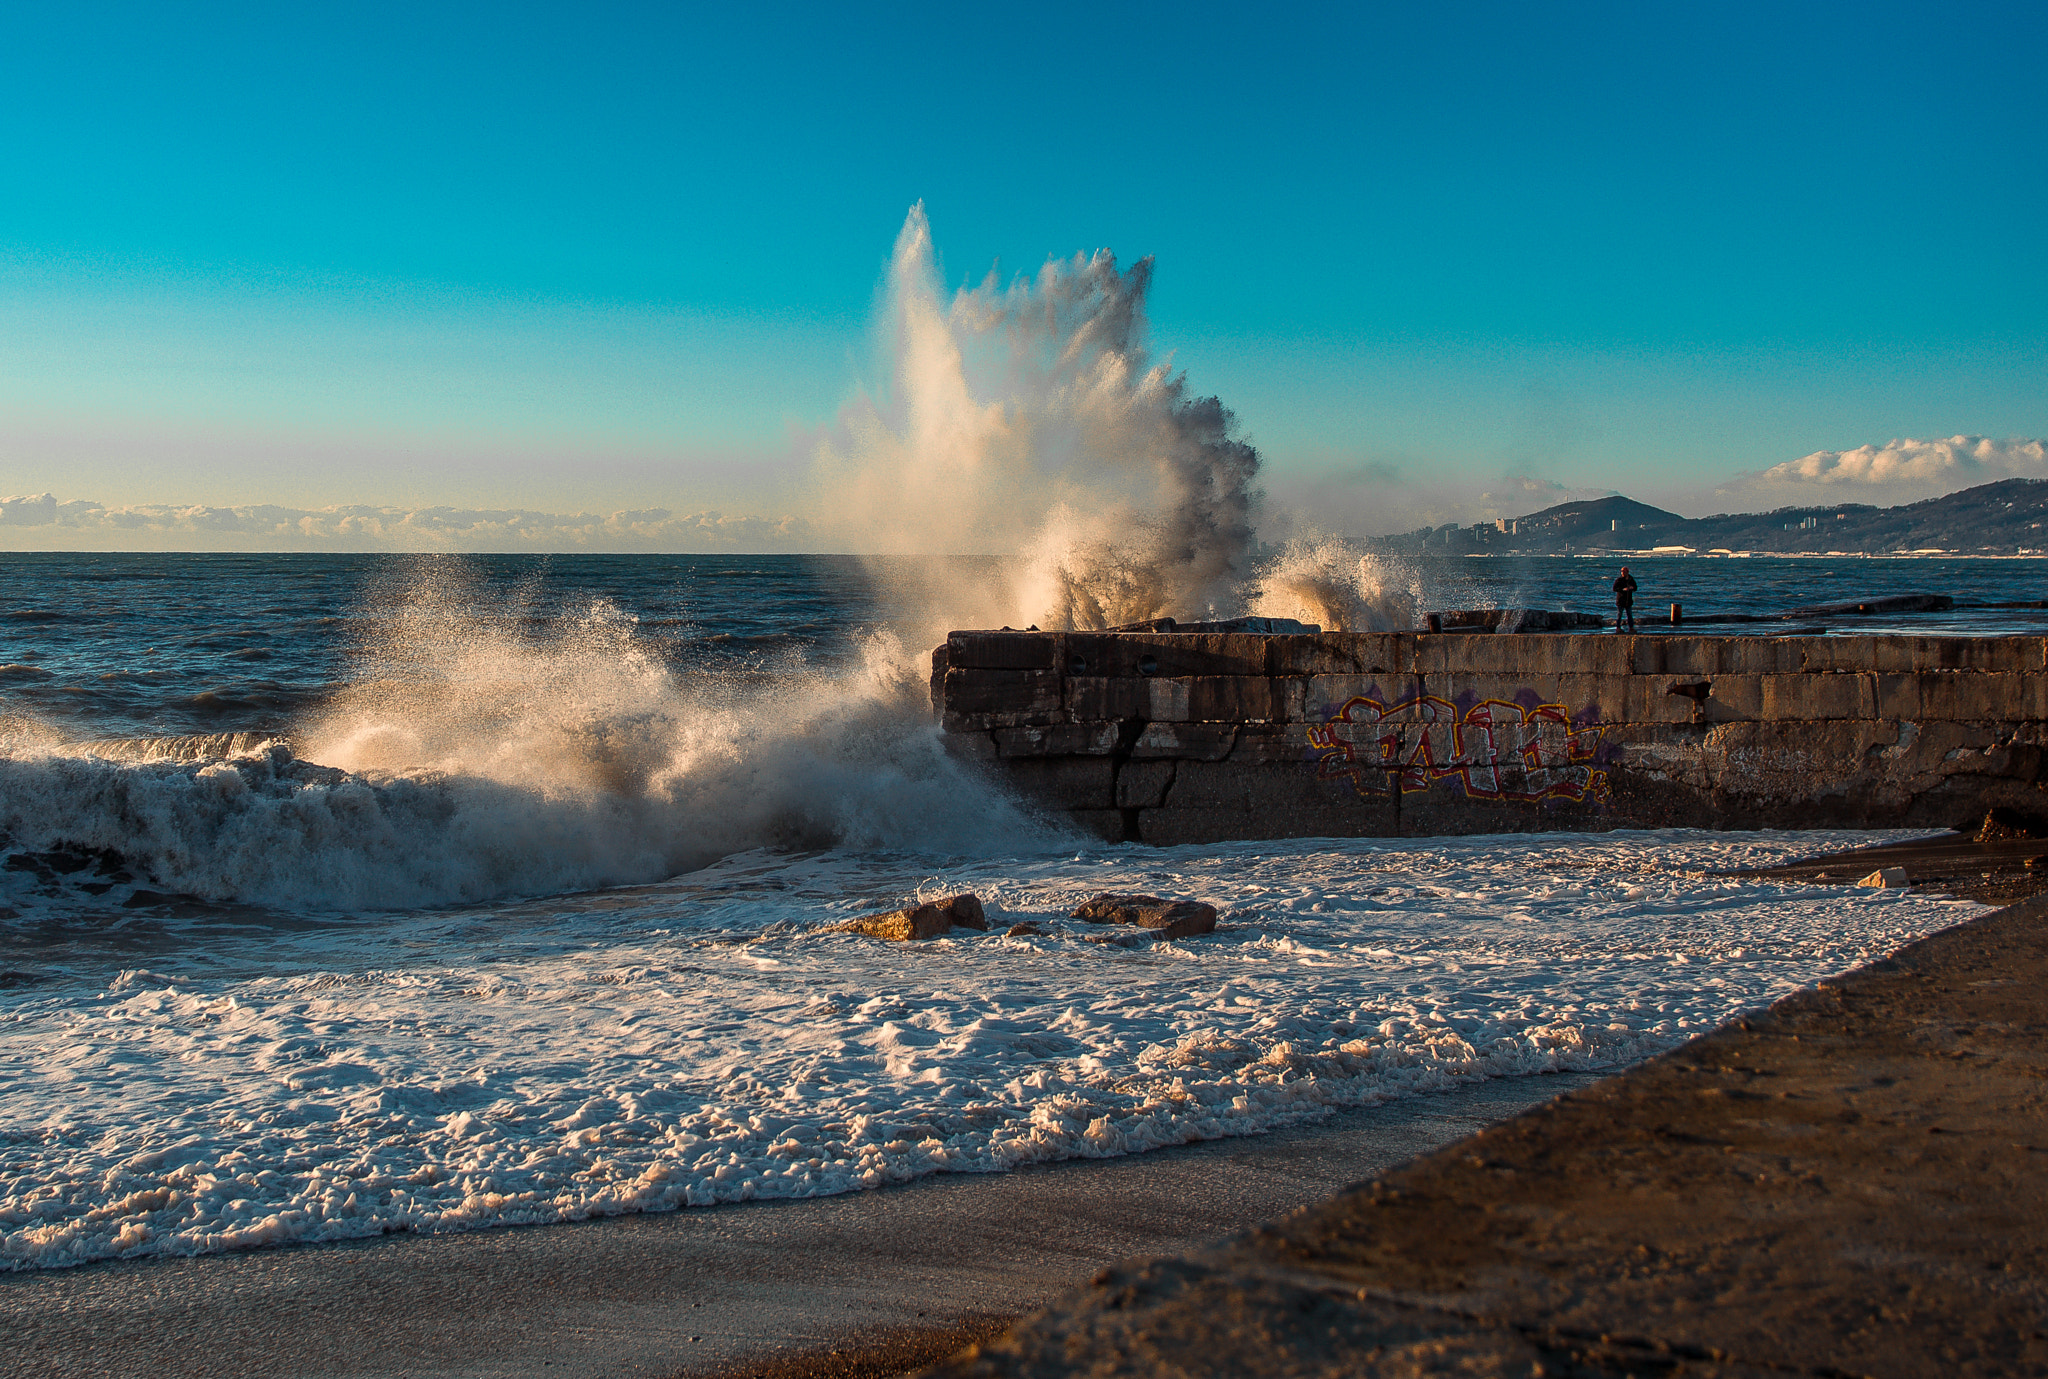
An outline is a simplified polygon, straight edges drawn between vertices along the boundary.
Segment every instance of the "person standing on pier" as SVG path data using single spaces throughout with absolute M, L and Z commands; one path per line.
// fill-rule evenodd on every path
M 1621 633 L 1625 619 L 1628 633 L 1636 633 L 1633 611 L 1633 599 L 1638 586 L 1627 566 L 1623 566 L 1613 585 L 1617 608 L 1616 632 Z

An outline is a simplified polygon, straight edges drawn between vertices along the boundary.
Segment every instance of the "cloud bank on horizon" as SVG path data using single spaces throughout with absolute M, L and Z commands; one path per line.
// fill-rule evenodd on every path
M 1759 471 L 1745 473 L 1713 490 L 1714 498 L 1737 503 L 1735 510 L 1787 506 L 1816 501 L 1850 501 L 1888 507 L 1918 501 L 2009 478 L 2048 479 L 2048 441 L 2025 438 L 1995 439 L 1979 436 L 1959 435 L 1939 440 L 1898 439 L 1848 450 L 1823 450 Z
M 635 553 L 765 553 L 816 549 L 813 528 L 803 516 L 737 516 L 711 511 L 681 514 L 660 508 L 603 514 L 555 514 L 525 510 L 347 505 L 311 510 L 271 505 L 230 506 L 155 504 L 111 507 L 85 500 L 60 501 L 47 494 L 0 498 L 0 548 L 19 550 L 226 550 L 372 552 L 543 552 L 576 551 Z
M 751 515 L 708 510 L 684 513 L 661 508 L 565 514 L 519 509 L 345 505 L 308 509 L 274 505 L 145 504 L 116 506 L 43 494 L 0 497 L 0 550 L 206 550 L 384 552 L 796 553 L 830 551 L 862 552 L 864 545 L 845 522 L 820 523 L 801 513 Z M 1838 501 L 1893 507 L 2008 478 L 2048 479 L 2048 440 L 1960 435 L 1938 440 L 1901 439 L 1844 450 L 1826 450 L 1732 478 L 1682 507 L 1737 512 Z M 1418 525 L 1525 515 L 1545 507 L 1610 492 L 1524 477 L 1501 480 L 1461 496 L 1442 488 L 1396 498 L 1397 477 L 1376 471 L 1298 489 L 1281 476 L 1259 525 L 1266 540 L 1285 538 L 1299 520 L 1339 535 L 1374 535 Z M 1332 487 L 1358 489 L 1354 507 Z M 1658 502 L 1658 494 L 1630 494 Z

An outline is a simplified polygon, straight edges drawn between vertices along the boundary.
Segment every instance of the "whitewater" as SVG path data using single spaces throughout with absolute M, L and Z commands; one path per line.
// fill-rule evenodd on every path
M 1621 1067 L 1823 975 L 1878 957 L 1977 908 L 1901 892 L 1797 887 L 1710 874 L 1871 839 L 1871 835 L 1609 835 L 1224 845 L 1163 850 L 1102 845 L 974 859 L 866 850 L 740 854 L 670 882 L 513 904 L 267 926 L 236 915 L 198 917 L 177 960 L 9 990 L 0 1027 L 0 1259 L 18 1268 L 415 1230 L 451 1230 L 874 1188 L 938 1171 L 988 1172 L 1055 1158 L 1133 1153 L 1492 1077 Z M 1097 891 L 1136 888 L 1205 898 L 1224 912 L 1216 935 L 1124 947 L 1065 915 Z M 957 888 L 981 894 L 996 928 L 914 946 L 819 932 L 845 916 Z M 1027 920 L 1045 934 L 1006 936 Z
M 819 438 L 819 500 L 893 557 L 0 555 L 0 1267 L 15 1269 L 822 1195 L 1063 1158 L 1132 1154 L 1491 1078 L 1619 1068 L 1978 911 L 1923 894 L 1785 885 L 1726 873 L 1896 834 L 1667 833 L 1269 842 L 1161 849 L 1087 841 L 947 750 L 928 703 L 929 649 L 953 626 L 1093 627 L 1163 614 L 1259 612 L 1348 627 L 1411 626 L 1420 609 L 1509 600 L 1567 604 L 1543 580 L 1605 592 L 1597 571 L 1386 568 L 1333 540 L 1301 538 L 1276 555 L 1257 546 L 1259 457 L 1226 409 L 1149 352 L 1142 309 L 1151 266 L 1078 255 L 1024 280 L 942 292 L 922 211 L 907 222 L 891 270 L 897 374 Z M 1108 890 L 1146 890 L 1216 905 L 1215 934 L 1159 944 L 1069 920 L 1077 903 Z M 965 889 L 982 897 L 993 929 L 902 945 L 825 931 L 845 918 Z

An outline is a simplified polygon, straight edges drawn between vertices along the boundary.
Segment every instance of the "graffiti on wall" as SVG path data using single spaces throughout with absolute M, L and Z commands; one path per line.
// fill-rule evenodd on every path
M 1606 773 L 1595 765 L 1604 726 L 1594 721 L 1575 726 L 1568 711 L 1558 704 L 1481 700 L 1462 710 L 1448 699 L 1419 695 L 1391 703 L 1368 697 L 1353 697 L 1324 723 L 1307 731 L 1322 779 L 1349 778 L 1362 795 L 1422 791 L 1438 780 L 1455 780 L 1469 797 L 1519 801 L 1604 801 L 1608 790 Z

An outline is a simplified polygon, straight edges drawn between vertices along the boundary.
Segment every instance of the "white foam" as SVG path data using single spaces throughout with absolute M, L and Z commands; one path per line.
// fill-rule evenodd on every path
M 305 761 L 276 746 L 224 760 L 106 760 L 91 747 L 61 748 L 39 732 L 0 740 L 0 837 L 23 851 L 63 848 L 116 852 L 148 885 L 198 898 L 319 909 L 393 909 L 657 881 L 750 848 L 925 847 L 956 852 L 1005 850 L 1055 833 L 946 752 L 930 714 L 927 674 L 892 636 L 870 638 L 864 659 L 845 672 L 727 678 L 673 671 L 631 621 L 605 605 L 524 638 L 470 605 L 459 568 L 425 577 L 357 660 L 358 677 L 293 738 Z M 9 902 L 18 899 L 19 876 L 0 878 Z
M 1779 885 L 1705 873 L 1874 840 L 1872 834 L 1633 834 L 1128 848 L 948 861 L 904 853 L 748 854 L 650 888 L 311 929 L 252 950 L 232 977 L 152 956 L 146 969 L 0 993 L 0 1257 L 14 1268 L 414 1230 L 439 1231 L 865 1188 L 939 1171 L 988 1171 L 1051 1158 L 1129 1153 L 1491 1076 L 1622 1066 L 1807 982 L 1868 960 L 1979 908 L 1904 892 Z M 1090 893 L 1119 887 L 1201 896 L 1225 910 L 1213 937 L 1126 948 L 1061 917 Z M 998 929 L 911 946 L 817 932 L 821 924 L 922 890 L 976 889 Z M 1005 938 L 1001 926 L 1027 918 L 1053 927 L 1048 937 Z

